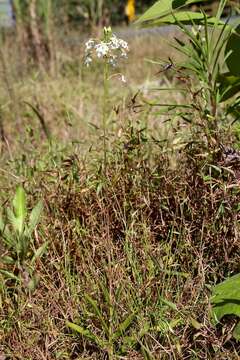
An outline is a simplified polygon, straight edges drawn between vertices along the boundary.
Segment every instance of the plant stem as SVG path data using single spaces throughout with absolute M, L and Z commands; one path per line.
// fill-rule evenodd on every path
M 107 161 L 107 138 L 106 140 L 107 132 L 107 125 L 108 109 L 109 89 L 109 65 L 106 60 L 104 64 L 104 88 L 103 111 L 103 116 L 102 120 L 103 134 L 103 141 L 104 161 L 104 170 L 103 168 L 104 175 L 106 175 Z

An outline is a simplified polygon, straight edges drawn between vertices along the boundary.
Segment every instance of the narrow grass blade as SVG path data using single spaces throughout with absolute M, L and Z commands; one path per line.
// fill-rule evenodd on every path
M 35 207 L 32 210 L 30 214 L 29 220 L 28 233 L 30 237 L 32 233 L 38 224 L 40 220 L 41 215 L 43 208 L 43 202 L 41 201 L 39 201 Z
M 38 108 L 30 103 L 25 101 L 25 104 L 29 106 L 37 116 L 42 127 L 44 133 L 48 141 L 51 143 L 52 139 L 51 133 L 47 125 L 44 117 L 40 112 Z
M 107 334 L 109 333 L 109 329 L 105 320 L 97 304 L 97 302 L 88 295 L 85 295 L 85 298 L 87 301 L 91 306 L 95 315 L 99 320 L 100 321 L 105 332 L 105 334 Z
M 2 273 L 7 279 L 11 279 L 17 281 L 19 283 L 20 283 L 20 279 L 15 275 L 13 273 L 6 270 L 0 269 L 0 273 Z
M 102 348 L 104 348 L 106 344 L 105 345 L 105 341 L 102 340 L 91 332 L 91 331 L 71 322 L 67 321 L 66 322 L 67 327 L 68 327 L 81 335 L 86 338 L 92 341 L 96 344 Z
M 37 259 L 41 258 L 46 251 L 47 251 L 48 243 L 49 242 L 45 242 L 44 244 L 37 249 L 31 261 L 32 264 L 34 264 Z
M 127 330 L 132 324 L 136 317 L 136 314 L 130 314 L 119 326 L 117 331 L 113 334 L 113 341 L 116 341 L 120 336 L 124 335 L 124 334 Z

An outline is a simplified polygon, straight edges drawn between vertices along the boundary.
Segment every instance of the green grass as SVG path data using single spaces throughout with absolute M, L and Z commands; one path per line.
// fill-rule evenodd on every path
M 54 78 L 33 70 L 19 77 L 15 61 L 9 55 L 8 78 L 14 92 L 14 99 L 3 84 L 1 88 L 1 114 L 7 141 L 2 143 L 0 164 L 1 184 L 0 198 L 4 220 L 8 221 L 5 212 L 11 205 L 17 186 L 22 184 L 27 194 L 27 214 L 41 200 L 44 206 L 40 221 L 33 233 L 30 252 L 22 264 L 0 263 L 0 304 L 0 357 L 11 359 L 184 359 L 238 359 L 239 344 L 229 336 L 234 319 L 215 329 L 209 315 L 211 286 L 230 274 L 239 272 L 239 250 L 238 215 L 239 189 L 230 170 L 220 167 L 218 149 L 206 149 L 202 134 L 192 126 L 184 125 L 171 111 L 164 117 L 157 109 L 146 104 L 146 100 L 181 104 L 186 96 L 179 92 L 166 91 L 151 93 L 146 87 L 169 87 L 178 80 L 165 73 L 156 76 L 160 65 L 151 65 L 142 58 L 159 58 L 155 39 L 139 39 L 131 43 L 131 53 L 127 65 L 121 69 L 128 79 L 126 87 L 114 78 L 111 85 L 108 126 L 108 163 L 103 177 L 103 147 L 101 123 L 102 95 L 100 65 L 89 72 L 82 68 L 79 54 L 59 47 L 59 72 Z M 47 242 L 49 247 L 34 263 L 34 273 L 39 281 L 36 288 L 29 287 L 29 270 L 32 253 Z M 221 141 L 228 143 L 235 139 L 233 131 L 223 132 Z M 0 250 L 6 257 L 12 254 L 0 237 Z M 166 59 L 175 55 L 165 45 L 160 56 Z M 18 125 L 12 103 L 15 98 L 20 121 Z M 51 141 L 47 139 L 41 117 L 51 134 Z M 19 280 L 7 277 L 6 272 L 12 272 Z M 5 59 L 13 49 L 6 47 Z M 135 98 L 139 87 L 144 90 Z

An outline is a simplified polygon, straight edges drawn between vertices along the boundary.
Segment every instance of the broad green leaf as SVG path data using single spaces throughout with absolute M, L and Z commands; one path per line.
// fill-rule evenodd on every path
M 240 274 L 236 274 L 238 275 L 233 276 L 228 279 L 217 285 L 213 289 L 213 295 L 210 300 L 212 304 L 212 313 L 213 319 L 216 324 L 226 315 L 235 315 L 240 317 Z
M 228 291 L 226 291 L 223 293 L 216 295 L 211 299 L 212 303 L 217 305 L 218 304 L 227 301 L 240 301 L 240 288 L 233 288 Z
M 222 297 L 222 299 L 230 294 L 235 291 L 239 292 L 239 296 L 240 294 L 240 274 L 237 274 L 216 285 L 213 289 L 213 295 L 210 302 L 215 303 L 217 297 Z M 237 298 L 233 298 L 234 301 Z
M 154 20 L 151 22 L 151 26 L 157 26 L 167 24 L 175 24 L 180 23 L 188 25 L 188 24 L 192 25 L 193 23 L 196 24 L 203 24 L 204 19 L 204 15 L 202 13 L 189 11 L 182 11 L 178 12 L 173 15 L 168 15 L 159 19 Z M 213 23 L 214 19 L 213 17 L 209 18 L 208 17 L 209 22 Z
M 117 330 L 113 335 L 113 341 L 116 341 L 120 336 L 124 335 L 124 334 L 131 325 L 135 319 L 136 318 L 136 314 L 130 314 L 119 326 Z
M 239 64 L 240 54 L 240 25 L 239 25 L 232 34 L 229 39 L 227 43 L 225 51 L 225 55 L 229 54 L 230 51 L 230 55 L 228 55 L 226 61 L 229 71 L 232 75 L 239 76 L 240 76 L 240 68 Z
M 193 0 L 159 0 L 151 7 L 138 19 L 136 23 L 145 26 L 159 26 L 169 24 L 173 24 L 177 25 L 182 24 L 191 25 L 196 24 L 194 25 L 200 24 L 204 25 L 208 24 L 216 28 L 219 26 L 225 26 L 225 23 L 220 20 L 220 16 L 214 17 L 208 17 L 205 13 L 199 12 L 194 12 L 185 7 L 194 3 L 200 2 L 200 0 L 195 1 Z M 222 7 L 219 7 L 220 14 L 222 10 Z M 232 29 L 232 26 L 226 26 Z
M 240 317 L 240 301 L 235 300 L 237 301 L 236 302 L 228 300 L 227 300 L 220 303 L 214 305 L 213 309 L 212 309 L 214 317 L 216 322 L 218 322 L 226 315 L 235 315 L 239 317 Z
M 24 221 L 27 213 L 26 202 L 26 195 L 24 189 L 20 186 L 19 186 L 16 191 L 15 198 L 14 196 L 13 202 L 14 212 L 15 216 L 18 221 L 18 232 L 21 234 L 23 231 L 24 225 Z
M 194 1 L 196 0 L 159 0 L 151 7 L 138 19 L 136 23 L 140 23 L 139 24 L 150 21 L 162 18 L 172 14 L 173 13 L 185 6 L 193 3 L 200 2 L 200 0 Z
M 240 341 L 240 321 L 235 327 L 233 332 L 233 336 L 236 340 Z

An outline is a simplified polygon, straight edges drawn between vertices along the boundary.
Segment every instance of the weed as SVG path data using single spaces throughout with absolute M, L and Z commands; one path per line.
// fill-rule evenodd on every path
M 0 271 L 6 278 L 14 280 L 18 283 L 22 283 L 31 290 L 35 290 L 37 283 L 37 279 L 34 275 L 34 268 L 35 262 L 45 253 L 47 246 L 47 241 L 37 249 L 32 249 L 33 243 L 32 236 L 39 222 L 43 206 L 41 201 L 33 208 L 29 215 L 27 214 L 26 199 L 26 195 L 24 189 L 20 186 L 16 189 L 16 193 L 12 203 L 14 209 L 8 208 L 7 209 L 6 221 L 1 215 L 0 222 L 0 230 L 3 243 L 7 249 L 7 254 L 2 257 L 2 263 L 9 265 L 14 269 L 12 271 L 2 268 Z M 28 259 L 30 261 L 28 266 L 27 263 Z M 29 221 L 27 222 L 27 217 L 29 217 Z

